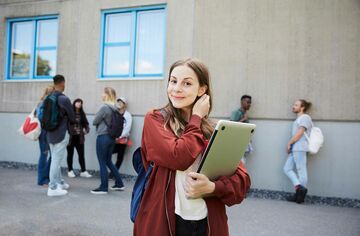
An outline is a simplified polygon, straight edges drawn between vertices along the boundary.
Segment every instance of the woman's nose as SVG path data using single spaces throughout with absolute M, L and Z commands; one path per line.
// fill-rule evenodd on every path
M 183 91 L 182 90 L 182 87 L 180 83 L 177 83 L 174 87 L 174 91 L 179 92 Z

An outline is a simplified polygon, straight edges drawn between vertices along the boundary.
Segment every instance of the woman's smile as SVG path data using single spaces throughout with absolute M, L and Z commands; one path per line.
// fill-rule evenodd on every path
M 171 97 L 177 100 L 180 100 L 185 98 L 185 96 L 171 95 Z

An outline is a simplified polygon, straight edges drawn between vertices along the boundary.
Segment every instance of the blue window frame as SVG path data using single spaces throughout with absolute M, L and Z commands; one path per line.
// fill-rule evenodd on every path
M 56 74 L 57 55 L 58 33 L 58 16 L 43 16 L 41 17 L 22 18 L 10 19 L 7 22 L 7 47 L 5 71 L 5 77 L 7 80 L 28 79 L 48 79 Z
M 110 10 L 106 10 L 102 12 L 102 18 L 101 41 L 99 77 L 104 78 L 122 78 L 145 77 L 161 77 L 163 73 L 165 49 L 165 5 L 157 6 L 139 8 Z

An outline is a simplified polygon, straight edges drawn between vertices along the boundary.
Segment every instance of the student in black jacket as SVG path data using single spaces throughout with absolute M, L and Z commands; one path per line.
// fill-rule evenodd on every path
M 84 150 L 85 134 L 89 133 L 90 128 L 89 127 L 89 123 L 86 116 L 85 112 L 83 110 L 83 99 L 78 98 L 73 101 L 73 109 L 75 113 L 75 123 L 69 125 L 70 140 L 67 148 L 68 156 L 67 154 L 68 173 L 68 177 L 72 178 L 76 177 L 76 176 L 73 170 L 73 160 L 74 148 L 76 148 L 79 158 L 79 162 L 81 169 L 80 177 L 89 178 L 93 176 L 86 171 L 84 154 Z

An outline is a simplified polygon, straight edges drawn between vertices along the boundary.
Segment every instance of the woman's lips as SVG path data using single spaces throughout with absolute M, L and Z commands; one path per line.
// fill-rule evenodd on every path
M 184 98 L 185 97 L 179 96 L 173 96 L 175 95 L 171 96 L 175 99 L 179 100 Z

